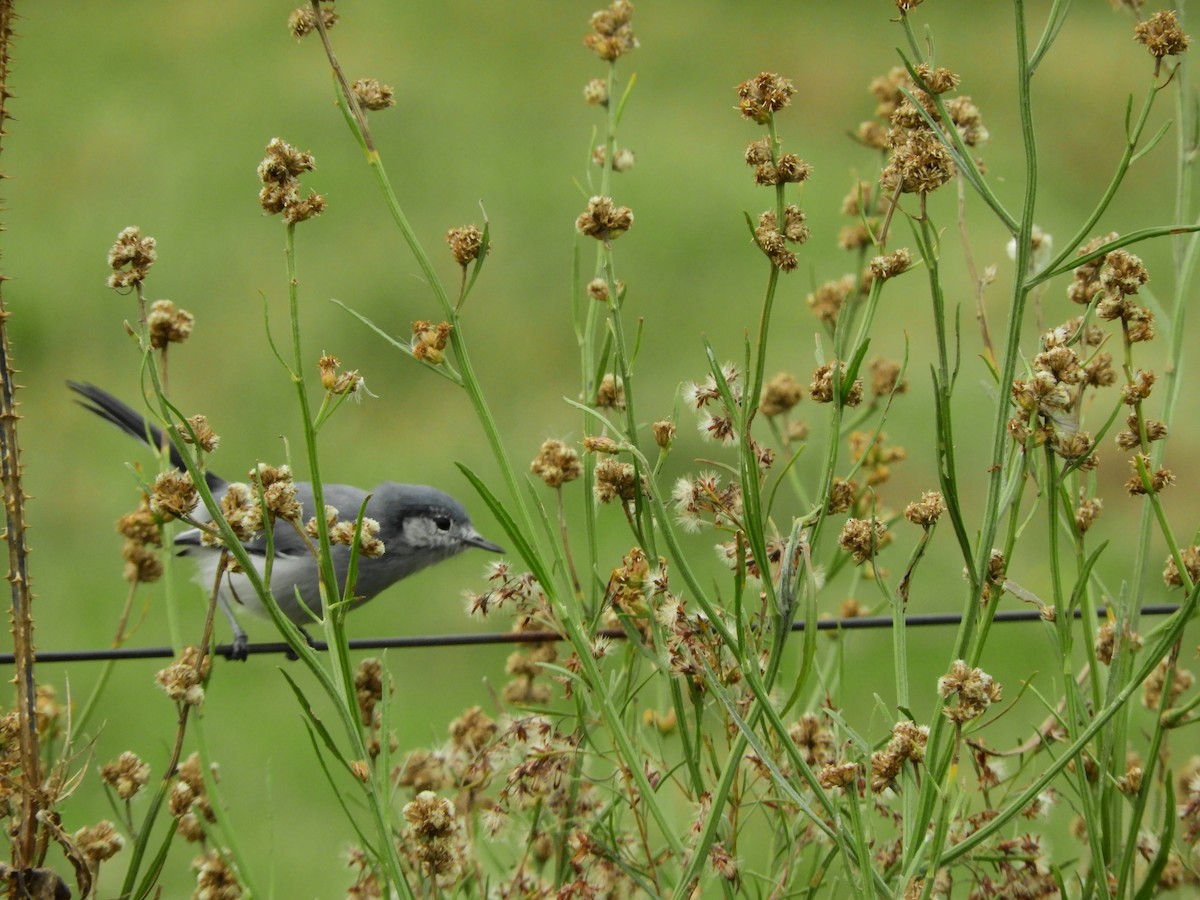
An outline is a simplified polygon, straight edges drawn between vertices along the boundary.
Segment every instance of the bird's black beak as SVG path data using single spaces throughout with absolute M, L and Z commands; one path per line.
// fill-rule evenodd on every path
M 505 549 L 494 543 L 487 540 L 476 532 L 464 538 L 463 542 L 469 546 L 474 547 L 496 553 L 505 553 Z

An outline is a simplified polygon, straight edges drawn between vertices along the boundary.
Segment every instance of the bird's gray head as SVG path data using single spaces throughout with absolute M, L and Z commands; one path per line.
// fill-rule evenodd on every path
M 429 486 L 387 482 L 374 489 L 370 507 L 380 511 L 381 537 L 387 547 L 387 556 L 402 547 L 410 553 L 431 557 L 430 562 L 451 556 L 471 547 L 502 553 L 503 548 L 483 538 L 474 527 L 464 507 L 450 495 Z

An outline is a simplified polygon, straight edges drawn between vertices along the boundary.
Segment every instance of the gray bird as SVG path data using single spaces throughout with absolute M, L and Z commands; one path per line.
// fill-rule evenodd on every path
M 363 515 L 380 523 L 378 536 L 386 550 L 379 558 L 360 556 L 352 608 L 367 602 L 398 581 L 472 547 L 502 554 L 503 548 L 483 538 L 474 528 L 462 504 L 447 494 L 430 486 L 385 482 L 368 491 L 341 484 L 324 484 L 324 503 L 338 509 L 342 519 L 353 519 L 370 493 Z M 302 630 L 322 611 L 316 560 L 291 524 L 277 520 L 273 533 L 273 558 L 270 590 L 285 615 Z M 162 431 L 129 406 L 95 385 L 67 381 L 68 387 L 85 399 L 79 404 L 131 435 L 157 448 L 163 445 Z M 245 574 L 225 574 L 218 597 L 234 633 L 233 657 L 244 658 L 249 640 L 232 612 L 239 605 L 263 617 L 267 614 Z M 181 554 L 195 558 L 198 564 L 197 582 L 211 591 L 221 551 L 201 544 L 199 530 L 190 528 L 174 538 Z M 260 574 L 264 571 L 267 548 L 265 535 L 243 544 Z M 335 571 L 343 588 L 350 557 L 350 547 L 334 545 L 332 552 Z M 313 514 L 314 506 L 311 484 L 296 483 L 297 495 L 306 517 Z M 204 478 L 218 502 L 230 483 L 209 470 Z M 172 464 L 183 470 L 183 462 L 174 444 L 168 447 Z

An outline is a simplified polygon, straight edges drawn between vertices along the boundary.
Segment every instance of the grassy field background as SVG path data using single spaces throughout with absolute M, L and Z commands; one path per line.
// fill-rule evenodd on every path
M 255 168 L 269 139 L 278 136 L 315 154 L 319 168 L 306 182 L 327 197 L 328 213 L 298 229 L 303 326 L 310 359 L 328 351 L 363 372 L 377 399 L 346 407 L 323 435 L 327 478 L 367 485 L 386 479 L 436 484 L 465 500 L 485 536 L 504 537 L 452 463 L 462 461 L 496 484 L 499 476 L 464 396 L 393 351 L 328 299 L 337 298 L 401 337 L 414 319 L 438 319 L 436 304 L 392 226 L 361 156 L 333 103 L 332 83 L 318 44 L 286 34 L 287 4 L 46 3 L 24 8 L 13 84 L 15 121 L 4 141 L 3 271 L 19 376 L 39 648 L 104 647 L 125 596 L 115 519 L 137 502 L 124 462 L 149 456 L 70 402 L 65 379 L 92 381 L 132 401 L 138 396 L 138 351 L 123 331 L 135 302 L 105 289 L 105 253 L 120 228 L 135 224 L 158 239 L 159 258 L 146 287 L 196 314 L 195 337 L 171 353 L 171 392 L 185 412 L 205 412 L 223 440 L 212 466 L 229 477 L 282 456 L 280 435 L 301 446 L 292 390 L 264 340 L 263 303 L 282 330 L 286 312 L 282 225 L 258 209 Z M 637 152 L 637 167 L 616 179 L 615 199 L 634 208 L 636 227 L 617 244 L 618 276 L 629 285 L 626 317 L 643 319 L 638 412 L 648 421 L 674 412 L 681 381 L 704 376 L 702 336 L 733 360 L 756 325 L 767 266 L 748 239 L 742 214 L 769 205 L 740 158 L 757 131 L 734 110 L 734 85 L 764 69 L 791 77 L 799 90 L 779 127 L 786 146 L 816 168 L 802 198 L 814 235 L 779 295 L 769 369 L 792 369 L 806 384 L 814 363 L 815 322 L 803 302 L 814 285 L 847 272 L 852 262 L 836 245 L 841 197 L 877 160 L 846 137 L 874 108 L 866 83 L 898 63 L 891 3 L 645 2 L 634 19 L 641 46 L 619 69 L 638 78 L 619 142 Z M 548 437 L 579 439 L 578 376 L 570 311 L 573 222 L 587 198 L 581 184 L 599 114 L 582 101 L 582 86 L 603 68 L 580 44 L 593 3 L 399 3 L 347 2 L 332 37 L 350 77 L 372 76 L 396 87 L 397 108 L 371 117 L 376 139 L 404 208 L 447 281 L 456 277 L 441 237 L 447 228 L 490 217 L 495 247 L 471 301 L 465 332 L 511 453 L 522 462 Z M 319 774 L 278 659 L 256 658 L 244 664 L 218 663 L 202 718 L 234 822 L 278 897 L 336 897 L 350 879 L 338 855 L 351 836 Z M 1102 4 L 1081 4 L 1039 72 L 1035 100 L 1043 165 L 1038 224 L 1063 240 L 1094 205 L 1121 151 L 1125 98 L 1148 87 L 1151 65 L 1127 21 Z M 916 20 L 931 23 L 940 62 L 959 71 L 993 135 L 981 152 L 1009 208 L 1018 208 L 1024 173 L 1010 63 L 1015 53 L 1008 5 L 925 3 Z M 872 351 L 899 358 L 908 340 L 913 390 L 896 404 L 886 432 L 910 452 L 880 496 L 895 509 L 933 487 L 930 309 L 921 272 L 885 298 Z M 386 659 L 399 688 L 395 717 L 403 749 L 443 741 L 447 722 L 503 682 L 505 649 L 393 651 Z M 469 554 L 401 584 L 351 618 L 352 637 L 507 628 L 466 619 L 459 592 L 481 586 L 482 554 Z M 950 195 L 935 198 L 951 303 L 962 303 L 964 369 L 956 409 L 968 503 L 981 497 L 994 396 L 987 388 Z M 161 663 L 127 662 L 115 671 L 100 728 L 75 765 L 91 768 L 130 748 L 160 767 L 173 733 L 174 712 L 151 678 Z M 1139 163 L 1097 233 L 1168 223 L 1175 135 Z M 849 718 L 871 723 L 874 693 L 891 703 L 889 636 L 862 632 L 843 639 Z M 1128 565 L 1135 503 L 1121 492 L 1126 463 L 1110 444 L 1101 453 L 1106 512 L 1098 527 L 1114 542 L 1102 569 L 1115 587 Z M 1036 626 L 1006 626 L 983 665 L 1016 697 L 1019 682 L 1051 663 Z M 962 600 L 961 563 L 947 527 L 913 588 L 913 611 L 955 611 Z M 1194 532 L 1196 420 L 1181 414 L 1167 453 L 1181 483 L 1165 500 L 1178 534 Z M 994 328 L 1002 324 L 1011 282 L 1004 235 L 973 202 L 969 230 L 977 263 L 1001 270 L 988 299 Z M 913 683 L 931 689 L 949 660 L 951 630 L 912 634 Z M 76 701 L 90 693 L 98 665 L 43 665 L 38 674 Z M 112 814 L 90 778 L 63 811 L 68 830 Z M 1035 591 L 1046 588 L 1037 522 L 1009 573 Z M 606 508 L 602 579 L 631 544 L 617 510 Z M 675 474 L 710 454 L 681 409 Z M 152 587 L 137 645 L 167 642 L 160 588 Z M 1139 248 L 1164 296 L 1170 281 L 1167 243 Z M 188 891 L 187 849 L 179 847 L 165 882 L 169 897 Z M 1074 314 L 1056 281 L 1041 302 L 1048 325 Z M 708 535 L 689 539 L 713 577 L 720 575 Z M 1010 716 L 1014 736 L 1045 713 L 1027 703 Z M 915 535 L 903 535 L 890 560 L 899 567 Z M 251 638 L 272 639 L 270 623 L 250 621 Z M 1191 371 L 1182 410 L 1195 409 L 1196 379 Z M 197 589 L 190 622 L 197 635 L 204 605 Z M 819 438 L 822 416 L 805 404 Z M 803 510 L 784 501 L 780 520 Z

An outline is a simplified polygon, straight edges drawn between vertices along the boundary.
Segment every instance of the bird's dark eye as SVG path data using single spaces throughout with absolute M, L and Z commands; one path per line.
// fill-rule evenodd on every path
M 449 531 L 452 523 L 449 516 L 434 516 L 433 520 L 438 530 L 444 532 Z

